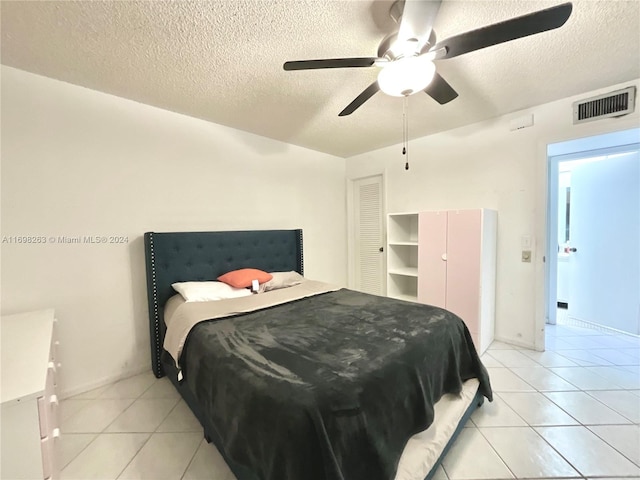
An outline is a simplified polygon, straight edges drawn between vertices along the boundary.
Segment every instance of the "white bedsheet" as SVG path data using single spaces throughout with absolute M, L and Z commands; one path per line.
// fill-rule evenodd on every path
M 475 379 L 470 379 L 463 384 L 461 395 L 445 394 L 435 405 L 435 419 L 431 426 L 426 430 L 415 435 L 409 439 L 401 457 L 396 475 L 395 480 L 423 480 L 429 472 L 441 454 L 457 427 L 476 394 L 479 386 L 479 381 Z
M 179 307 L 186 302 L 180 294 L 177 294 L 169 298 L 164 307 L 163 319 L 166 327 L 170 327 L 169 326 L 176 310 Z

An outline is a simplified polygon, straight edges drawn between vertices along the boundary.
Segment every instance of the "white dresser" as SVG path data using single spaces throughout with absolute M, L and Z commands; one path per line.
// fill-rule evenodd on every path
M 57 479 L 59 475 L 56 466 L 56 445 L 60 432 L 57 419 L 58 400 L 55 393 L 57 360 L 56 322 L 53 309 L 3 316 L 0 321 L 1 349 L 1 438 L 0 479 L 24 480 Z

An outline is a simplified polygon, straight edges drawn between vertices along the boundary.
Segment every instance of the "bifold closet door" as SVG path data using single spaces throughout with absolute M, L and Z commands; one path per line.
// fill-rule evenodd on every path
M 471 210 L 449 211 L 447 221 L 447 233 L 446 308 L 463 319 L 475 340 L 480 332 L 480 298 L 482 226 L 482 210 Z
M 447 244 L 447 211 L 440 212 L 420 212 L 418 237 L 419 241 L 418 258 L 418 302 L 444 308 L 447 302 L 446 293 L 447 264 L 446 260 Z

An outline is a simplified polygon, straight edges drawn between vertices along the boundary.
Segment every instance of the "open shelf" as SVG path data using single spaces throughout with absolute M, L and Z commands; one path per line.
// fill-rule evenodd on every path
M 403 244 L 408 242 L 411 244 L 417 244 L 418 238 L 418 213 L 411 213 L 407 214 L 388 214 L 388 238 L 390 244 Z
M 388 274 L 387 293 L 389 297 L 412 301 L 417 301 L 417 276 L 410 276 L 399 274 Z
M 387 260 L 387 296 L 394 298 L 411 301 L 417 301 L 418 253 L 418 213 L 400 213 L 398 214 L 389 214 L 387 220 L 388 229 Z
M 418 258 L 418 244 L 402 244 L 394 243 L 389 245 L 388 249 L 387 262 L 388 272 L 403 271 L 407 269 L 415 270 L 415 274 L 417 275 Z
M 417 277 L 418 275 L 418 271 L 417 267 L 401 267 L 397 268 L 389 269 L 388 273 L 391 275 L 400 275 L 404 276 Z

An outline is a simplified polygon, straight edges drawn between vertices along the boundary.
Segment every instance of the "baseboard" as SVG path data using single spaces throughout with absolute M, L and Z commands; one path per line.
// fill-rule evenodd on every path
M 110 384 L 122 380 L 148 371 L 151 372 L 151 368 L 150 365 L 142 365 L 122 373 L 113 375 L 85 384 L 61 391 L 57 392 L 58 398 L 64 399 L 90 391 Z
M 568 316 L 565 322 L 562 323 L 563 325 L 574 326 L 592 329 L 603 332 L 611 334 L 619 334 L 626 335 L 637 338 L 640 338 L 640 335 L 635 334 L 610 327 L 603 325 L 587 321 L 574 317 Z
M 535 350 L 535 346 L 532 344 L 530 344 L 521 340 L 516 340 L 504 337 L 496 336 L 494 336 L 494 341 L 498 341 L 518 347 L 523 348 L 530 350 Z

